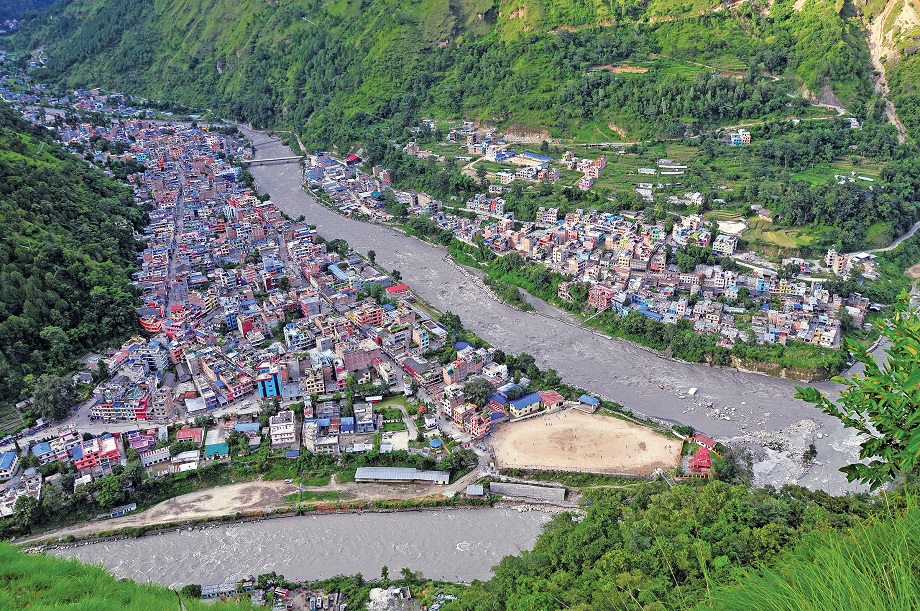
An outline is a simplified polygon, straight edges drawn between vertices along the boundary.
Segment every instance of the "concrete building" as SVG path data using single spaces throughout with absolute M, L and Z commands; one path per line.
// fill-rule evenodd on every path
M 356 469 L 355 482 L 372 482 L 395 483 L 418 482 L 432 483 L 440 485 L 449 484 L 450 474 L 444 471 L 424 471 L 412 468 L 380 467 L 360 467 Z
M 14 451 L 8 451 L 0 455 L 0 480 L 6 480 L 12 478 L 17 472 L 19 465 L 19 459 L 18 454 Z
M 269 418 L 269 427 L 272 447 L 278 447 L 296 444 L 296 438 L 294 412 L 291 410 L 284 410 Z

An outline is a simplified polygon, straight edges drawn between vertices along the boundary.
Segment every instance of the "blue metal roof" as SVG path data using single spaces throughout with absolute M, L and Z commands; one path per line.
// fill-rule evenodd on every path
M 541 401 L 539 394 L 535 393 L 530 393 L 510 402 L 510 405 L 517 409 L 522 409 Z
M 52 451 L 49 442 L 42 442 L 37 444 L 32 448 L 32 452 L 35 456 L 39 457 Z
M 6 470 L 10 469 L 13 463 L 17 457 L 17 453 L 13 451 L 8 451 L 0 455 L 0 470 Z
M 596 398 L 585 394 L 579 397 L 579 402 L 588 405 L 595 406 L 599 404 L 600 400 Z
M 507 400 L 505 396 L 495 391 L 490 397 L 490 402 L 494 402 L 498 404 L 503 406 L 507 404 Z
M 288 458 L 297 458 L 301 455 L 299 450 L 287 450 L 285 453 L 285 457 Z
M 242 433 L 251 432 L 259 432 L 260 428 L 260 422 L 253 422 L 251 423 L 237 423 L 234 428 L 238 432 Z

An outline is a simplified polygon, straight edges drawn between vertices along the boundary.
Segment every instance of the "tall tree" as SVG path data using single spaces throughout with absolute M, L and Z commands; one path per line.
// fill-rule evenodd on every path
M 76 400 L 75 393 L 75 385 L 70 377 L 45 374 L 37 380 L 34 391 L 35 405 L 44 418 L 54 421 L 63 420 L 69 416 Z
M 469 402 L 481 407 L 485 406 L 488 402 L 490 397 L 494 391 L 494 388 L 490 382 L 483 378 L 476 378 L 467 382 L 464 386 L 463 391 L 466 398 Z
M 849 481 L 857 480 L 875 489 L 916 467 L 920 461 L 920 315 L 909 310 L 909 295 L 903 293 L 895 313 L 889 320 L 877 322 L 877 328 L 890 345 L 886 350 L 888 357 L 882 364 L 863 347 L 853 340 L 846 340 L 847 348 L 864 367 L 864 371 L 847 378 L 839 376 L 832 379 L 844 387 L 837 402 L 832 401 L 813 387 L 797 387 L 797 397 L 815 405 L 825 413 L 837 418 L 847 427 L 858 431 L 862 436 L 860 462 L 842 467 Z

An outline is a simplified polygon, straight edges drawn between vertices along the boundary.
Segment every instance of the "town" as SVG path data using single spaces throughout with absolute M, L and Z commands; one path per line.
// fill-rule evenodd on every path
M 592 415 L 602 401 L 585 393 L 564 395 L 508 368 L 501 350 L 464 341 L 457 326 L 426 304 L 393 272 L 387 273 L 340 241 L 325 242 L 304 219 L 292 220 L 245 182 L 245 167 L 229 160 L 243 158 L 246 147 L 234 135 L 181 124 L 155 124 L 143 119 L 122 119 L 106 125 L 68 124 L 57 114 L 27 109 L 24 116 L 39 124 L 56 124 L 66 147 L 85 149 L 97 164 L 131 163 L 136 170 L 126 178 L 149 218 L 134 280 L 139 295 L 138 320 L 148 337 L 135 337 L 101 355 L 88 355 L 74 382 L 96 386 L 72 419 L 54 432 L 44 423 L 0 441 L 8 449 L 0 463 L 7 490 L 0 503 L 0 515 L 13 515 L 24 498 L 40 499 L 43 473 L 51 473 L 46 482 L 75 493 L 136 463 L 152 478 L 183 473 L 230 461 L 262 446 L 293 460 L 305 454 L 332 457 L 405 452 L 448 470 L 366 465 L 355 469 L 354 482 L 419 482 L 443 487 L 465 472 L 471 484 L 482 473 L 497 472 L 496 448 L 484 441 L 500 424 L 571 409 Z M 572 470 L 606 469 L 646 476 L 653 470 L 617 454 L 609 464 L 583 459 Z M 546 489 L 517 484 L 510 496 L 546 498 Z M 111 506 L 100 518 L 117 517 L 138 509 L 135 502 Z M 676 467 L 676 455 L 650 453 L 649 464 Z M 489 494 L 481 485 L 469 485 L 464 492 L 475 498 Z M 592 422 L 574 414 L 570 426 L 593 428 Z M 512 434 L 497 449 L 513 447 L 519 439 Z
M 606 158 L 579 159 L 567 152 L 561 160 L 529 151 L 516 155 L 491 131 L 482 132 L 468 122 L 450 131 L 448 140 L 466 139 L 468 151 L 488 160 L 501 160 L 521 166 L 516 172 L 496 171 L 487 189 L 463 203 L 442 202 L 424 193 L 394 190 L 392 199 L 404 206 L 408 215 L 428 219 L 466 245 L 486 248 L 499 257 L 515 253 L 569 279 L 558 286 L 558 299 L 572 303 L 571 287 L 580 283 L 587 291 L 586 316 L 611 311 L 624 317 L 633 311 L 669 325 L 687 319 L 695 332 L 718 335 L 720 346 L 731 348 L 736 341 L 784 344 L 791 339 L 836 350 L 842 344 L 841 310 L 846 314 L 846 324 L 862 328 L 867 312 L 881 309 L 857 292 L 843 297 L 826 288 L 830 280 L 857 275 L 874 278 L 874 256 L 868 253 L 843 254 L 830 249 L 822 262 L 791 257 L 775 263 L 739 249 L 739 238 L 745 228 L 744 223 L 714 222 L 699 214 L 676 215 L 667 222 L 648 218 L 642 213 L 611 213 L 579 209 L 563 214 L 555 207 L 539 207 L 533 221 L 517 221 L 502 195 L 511 181 L 558 181 L 559 173 L 553 162 L 584 174 L 577 187 L 587 190 L 608 164 Z M 345 214 L 379 222 L 394 222 L 386 194 L 391 184 L 390 171 L 377 165 L 370 174 L 361 173 L 356 155 L 340 161 L 328 152 L 309 155 L 304 171 L 304 184 L 330 206 Z M 656 168 L 639 168 L 640 173 L 664 176 L 681 175 L 687 167 L 663 158 Z M 689 192 L 682 197 L 670 196 L 673 205 L 702 204 L 702 194 Z M 654 185 L 640 182 L 635 191 L 644 198 L 651 199 Z M 750 134 L 743 131 L 728 141 L 738 147 L 750 142 Z M 694 254 L 708 253 L 720 263 L 708 264 L 694 260 Z M 411 142 L 405 152 L 425 156 Z M 755 213 L 770 219 L 771 212 L 757 206 Z M 456 156 L 463 161 L 474 157 Z

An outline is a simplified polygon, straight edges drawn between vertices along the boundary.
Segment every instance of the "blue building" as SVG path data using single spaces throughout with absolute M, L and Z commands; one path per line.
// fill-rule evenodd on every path
M 19 465 L 18 453 L 14 451 L 9 451 L 0 454 L 0 481 L 12 478 L 17 472 Z
M 276 372 L 264 373 L 257 377 L 256 382 L 258 388 L 260 399 L 264 400 L 267 399 L 278 398 L 282 396 L 282 387 L 280 373 Z

